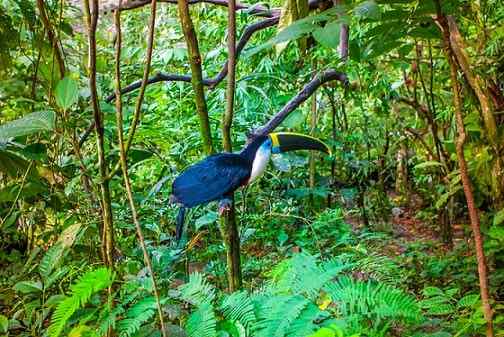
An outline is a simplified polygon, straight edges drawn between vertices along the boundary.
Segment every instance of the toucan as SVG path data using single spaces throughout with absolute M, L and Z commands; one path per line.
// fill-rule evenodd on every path
M 313 137 L 296 133 L 282 132 L 253 136 L 239 153 L 220 153 L 209 156 L 184 170 L 174 181 L 172 185 L 172 195 L 170 200 L 180 205 L 180 209 L 176 219 L 176 241 L 180 240 L 182 233 L 186 208 L 190 208 L 213 201 L 219 200 L 219 210 L 220 214 L 230 209 L 232 193 L 240 187 L 248 185 L 260 177 L 265 170 L 271 155 L 296 150 L 317 150 L 330 154 L 330 149 L 325 143 Z

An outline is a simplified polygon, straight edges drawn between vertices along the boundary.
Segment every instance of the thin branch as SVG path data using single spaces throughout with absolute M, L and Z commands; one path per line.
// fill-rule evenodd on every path
M 134 115 L 131 124 L 125 144 L 124 150 L 127 155 L 132 143 L 136 128 L 140 120 L 141 112 L 141 108 L 149 76 L 154 43 L 154 36 L 157 2 L 156 0 L 152 0 L 150 16 L 148 30 L 148 38 L 144 69 L 142 81 L 140 85 L 140 90 L 135 107 Z M 107 178 L 110 179 L 119 171 L 120 167 L 120 162 L 118 162 L 111 171 Z
M 250 25 L 245 28 L 236 48 L 236 58 L 238 58 L 247 43 L 255 32 L 270 27 L 274 26 L 279 22 L 279 17 L 274 17 L 272 18 L 266 19 Z M 190 83 L 191 81 L 191 75 L 166 74 L 166 73 L 159 72 L 148 80 L 147 84 L 151 84 L 170 81 L 178 81 Z M 228 73 L 228 61 L 222 66 L 221 70 L 214 78 L 206 79 L 202 79 L 203 85 L 214 88 L 225 79 Z M 141 84 L 141 81 L 136 81 L 121 89 L 121 94 L 125 94 L 133 91 L 139 88 Z M 112 94 L 106 98 L 106 102 L 111 102 L 114 98 L 116 94 Z
M 297 108 L 305 101 L 322 85 L 330 81 L 337 80 L 347 87 L 349 83 L 346 74 L 331 69 L 323 72 L 314 77 L 311 81 L 306 84 L 300 92 L 295 96 L 277 113 L 263 126 L 253 132 L 254 135 L 265 135 L 271 132 L 282 123 L 289 114 Z
M 132 214 L 133 221 L 135 225 L 140 244 L 143 254 L 144 260 L 150 275 L 153 287 L 153 291 L 156 301 L 162 336 L 167 337 L 167 333 L 164 322 L 163 315 L 159 293 L 156 280 L 149 255 L 146 246 L 133 197 L 133 195 L 128 170 L 126 153 L 124 144 L 123 129 L 123 116 L 120 89 L 120 75 L 121 41 L 121 35 L 120 10 L 116 10 L 114 14 L 114 22 L 117 35 L 116 41 L 115 64 L 115 80 L 116 102 L 116 119 L 117 123 L 120 160 L 127 196 Z M 155 3 L 152 6 L 155 7 Z
M 37 0 L 37 5 L 39 12 L 40 17 L 44 27 L 47 33 L 48 39 L 52 46 L 54 51 L 54 55 L 58 64 L 61 79 L 65 76 L 65 65 L 62 51 L 55 32 L 54 33 L 53 27 L 46 12 L 44 0 Z
M 272 9 L 267 6 L 260 4 L 256 4 L 251 6 L 237 2 L 235 10 L 236 11 L 244 10 L 247 14 L 252 15 L 264 17 L 271 17 L 276 16 L 280 13 L 279 9 Z M 186 2 L 190 5 L 193 5 L 203 3 L 211 4 L 223 7 L 228 7 L 228 1 L 224 0 L 189 0 Z M 131 1 L 124 5 L 121 9 L 121 11 L 135 9 L 147 5 L 152 2 L 148 0 L 141 0 L 139 1 Z M 159 3 L 177 4 L 177 0 L 158 0 Z M 108 10 L 116 10 L 115 5 L 112 7 L 106 9 Z
M 280 17 L 279 12 L 277 14 L 261 21 L 248 25 L 244 30 L 236 48 L 236 58 L 238 59 L 244 48 L 254 33 L 260 30 L 268 28 L 277 25 Z M 147 84 L 151 84 L 168 81 L 174 81 L 191 82 L 191 74 L 186 75 L 170 74 L 159 72 L 148 80 Z M 222 66 L 221 70 L 214 78 L 206 79 L 201 79 L 204 85 L 212 89 L 224 80 L 228 72 L 228 61 Z M 122 95 L 133 91 L 140 87 L 140 81 L 136 81 L 126 86 L 121 91 Z M 310 10 L 316 9 L 321 4 L 328 0 L 312 0 L 308 2 Z M 113 93 L 106 98 L 106 102 L 110 102 L 115 98 Z M 84 141 L 86 137 L 81 137 Z M 188 4 L 192 4 L 190 0 Z

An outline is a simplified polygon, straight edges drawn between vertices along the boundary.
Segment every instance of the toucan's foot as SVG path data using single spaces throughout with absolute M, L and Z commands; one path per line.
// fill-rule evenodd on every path
M 219 202 L 219 215 L 221 216 L 225 213 L 230 211 L 232 206 L 232 200 L 228 198 L 224 198 L 226 199 L 221 199 Z

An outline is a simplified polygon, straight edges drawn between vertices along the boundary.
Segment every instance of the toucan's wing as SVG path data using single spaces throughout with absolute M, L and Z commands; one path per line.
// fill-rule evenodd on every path
M 182 204 L 187 207 L 191 207 L 223 198 L 226 194 L 235 190 L 246 182 L 250 176 L 251 168 L 244 158 L 237 154 L 227 153 L 223 153 L 210 156 L 203 160 L 191 166 L 175 179 L 172 186 L 172 192 L 177 202 Z

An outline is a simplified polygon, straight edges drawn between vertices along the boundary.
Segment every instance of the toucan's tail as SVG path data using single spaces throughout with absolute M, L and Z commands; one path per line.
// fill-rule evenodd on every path
M 176 218 L 176 240 L 177 242 L 180 241 L 183 231 L 184 221 L 186 209 L 184 206 L 180 207 L 178 214 Z

